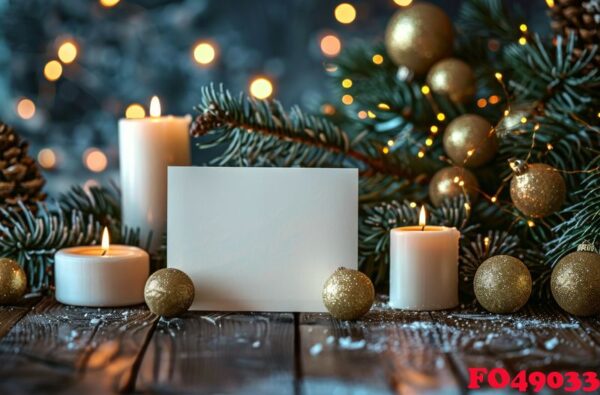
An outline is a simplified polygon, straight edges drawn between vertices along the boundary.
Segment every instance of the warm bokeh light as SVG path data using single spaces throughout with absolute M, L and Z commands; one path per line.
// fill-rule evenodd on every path
M 52 60 L 47 63 L 44 68 L 44 75 L 48 81 L 55 81 L 57 80 L 61 77 L 63 69 L 61 63 L 56 60 Z
M 478 108 L 483 108 L 487 106 L 487 100 L 485 98 L 481 98 L 476 101 Z
M 372 58 L 373 63 L 378 65 L 383 63 L 384 58 L 383 57 L 383 56 L 379 54 L 374 54 Z
M 437 119 L 437 120 L 442 121 L 444 121 L 446 117 L 445 114 L 440 112 L 436 115 Z
M 518 41 L 520 45 L 526 45 L 527 43 L 527 39 L 524 37 L 520 37 Z
M 520 31 L 522 32 L 526 32 L 528 29 L 527 25 L 523 24 L 522 23 L 519 27 Z
M 347 78 L 342 81 L 342 85 L 344 88 L 348 88 L 352 87 L 353 83 L 351 79 L 350 79 Z
M 160 117 L 161 115 L 161 107 L 159 98 L 157 96 L 153 96 L 150 103 L 150 108 L 149 112 L 151 117 Z
M 199 42 L 194 48 L 193 52 L 193 56 L 196 62 L 201 65 L 208 65 L 214 61 L 216 57 L 216 49 L 214 45 L 210 43 L 206 42 Z
M 389 148 L 387 147 L 383 147 L 382 151 L 384 154 L 388 154 L 389 152 Z
M 554 7 L 555 3 L 555 1 L 553 0 L 546 0 L 546 2 L 547 6 L 551 8 Z
M 103 152 L 96 148 L 90 148 L 84 152 L 83 159 L 84 164 L 87 168 L 93 172 L 101 172 L 105 170 L 107 166 L 108 162 L 106 155 Z
M 353 22 L 356 18 L 356 9 L 351 4 L 347 3 L 340 3 L 335 9 L 334 14 L 337 21 L 343 24 L 349 24 Z
M 17 104 L 17 113 L 21 118 L 26 120 L 30 119 L 34 116 L 36 111 L 36 107 L 33 101 L 29 99 L 25 98 L 22 98 Z
M 388 143 L 388 146 L 392 147 L 394 145 L 394 141 L 392 140 L 388 140 L 387 145 Z
M 128 119 L 137 119 L 144 118 L 146 114 L 143 106 L 137 103 L 133 103 L 128 106 L 125 112 L 125 117 Z
M 250 92 L 252 96 L 258 99 L 266 99 L 270 97 L 273 93 L 273 85 L 271 81 L 265 77 L 258 77 L 251 81 L 249 88 Z
M 421 92 L 426 95 L 430 93 L 430 89 L 429 86 L 425 85 L 424 84 L 421 88 Z
M 430 128 L 430 131 L 434 134 L 436 134 L 439 130 L 438 126 L 434 125 L 433 124 Z
M 108 8 L 116 6 L 120 1 L 121 0 L 99 0 L 101 5 Z
M 320 46 L 322 53 L 326 56 L 331 57 L 335 57 L 340 53 L 341 49 L 341 42 L 339 38 L 332 34 L 330 34 L 323 37 L 320 42 Z
M 493 95 L 489 97 L 489 103 L 493 105 L 498 103 L 500 100 L 499 96 L 495 95 Z
M 427 138 L 425 142 L 426 146 L 432 146 L 433 142 L 433 139 L 429 138 Z
M 68 64 L 72 63 L 77 57 L 78 51 L 77 47 L 74 42 L 70 41 L 66 41 L 60 45 L 58 49 L 57 55 L 61 62 Z
M 370 110 L 368 110 L 367 113 L 368 117 L 372 119 L 376 118 L 376 114 Z
M 495 75 L 495 77 L 498 81 L 502 81 L 503 76 L 502 75 L 500 72 L 497 72 L 493 75 Z
M 39 151 L 37 157 L 38 162 L 41 167 L 45 169 L 51 169 L 55 167 L 57 162 L 57 157 L 55 153 L 52 149 L 48 148 L 44 148 Z
M 420 158 L 422 158 L 426 155 L 425 154 L 423 151 L 419 151 L 417 155 L 419 159 Z
M 404 7 L 409 6 L 412 2 L 412 0 L 394 0 L 394 3 L 402 7 Z
M 384 103 L 379 103 L 378 106 L 379 109 L 387 111 L 388 110 L 390 110 L 390 106 L 388 104 Z
M 335 114 L 336 110 L 334 106 L 332 104 L 326 103 L 321 106 L 321 112 L 326 115 L 331 115 Z
M 354 100 L 352 96 L 348 94 L 344 95 L 343 95 L 341 100 L 343 104 L 348 105 L 352 104 Z
M 367 117 L 367 112 L 363 110 L 362 110 L 358 112 L 357 115 L 359 119 L 366 119 Z

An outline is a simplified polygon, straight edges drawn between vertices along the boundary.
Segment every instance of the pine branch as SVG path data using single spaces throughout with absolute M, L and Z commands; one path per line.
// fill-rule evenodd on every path
M 306 114 L 296 107 L 289 112 L 285 111 L 279 102 L 253 99 L 241 94 L 236 98 L 221 87 L 217 90 L 212 85 L 202 89 L 202 100 L 197 109 L 200 113 L 196 118 L 191 130 L 192 136 L 208 136 L 208 140 L 199 144 L 199 149 L 207 148 L 226 143 L 227 147 L 224 153 L 211 163 L 222 165 L 253 166 L 333 166 L 358 167 L 365 176 L 379 173 L 401 178 L 415 177 L 391 156 L 387 156 L 382 153 L 383 144 L 366 139 L 351 141 L 348 135 L 327 120 Z

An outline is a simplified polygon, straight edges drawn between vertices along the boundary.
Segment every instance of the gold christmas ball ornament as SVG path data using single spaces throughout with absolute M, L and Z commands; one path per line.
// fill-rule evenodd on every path
M 394 63 L 399 66 L 405 66 L 417 75 L 425 75 L 430 68 L 438 61 L 452 55 L 454 34 L 452 22 L 442 9 L 430 3 L 420 2 L 409 7 L 401 9 L 394 14 L 387 27 L 385 35 L 385 44 L 387 52 Z
M 157 271 L 150 276 L 147 281 L 145 286 L 144 293 L 145 301 L 151 311 L 155 314 L 169 318 L 177 316 L 186 312 L 192 304 L 195 295 L 194 284 L 188 275 L 178 269 L 170 268 L 165 268 Z
M 474 292 L 479 303 L 488 311 L 494 313 L 510 313 L 515 312 L 522 308 L 527 302 L 532 292 L 532 280 L 530 272 L 524 263 L 519 259 L 506 255 L 498 255 L 489 258 L 482 263 L 477 270 L 474 279 Z
M 522 160 L 512 159 L 509 162 L 514 174 L 510 184 L 510 192 L 511 198 L 515 207 L 528 217 L 537 218 L 541 218 L 552 214 L 561 208 L 566 198 L 566 185 L 564 179 L 558 171 L 549 165 L 541 163 L 528 164 Z
M 486 119 L 478 115 L 472 114 L 466 114 L 456 118 L 446 126 L 443 138 L 443 145 L 446 153 L 457 166 L 478 167 L 490 161 L 495 155 L 498 149 L 498 142 L 492 126 Z
M 27 277 L 25 272 L 21 266 L 14 260 L 9 258 L 0 258 L 0 305 L 13 304 L 18 302 L 24 295 L 27 289 Z
M 328 278 L 323 287 L 322 296 L 324 305 L 333 317 L 342 320 L 354 320 L 360 318 L 369 311 L 374 301 L 375 295 L 374 287 L 369 277 L 357 270 L 340 267 Z
M 591 244 L 584 243 L 579 247 L 577 252 L 569 254 L 560 260 L 553 270 L 551 278 L 551 291 L 554 298 L 561 308 L 574 315 L 585 316 L 600 314 L 600 255 Z
M 432 178 L 429 185 L 429 197 L 432 203 L 436 206 L 440 206 L 445 199 L 454 197 L 466 194 L 471 201 L 475 201 L 478 194 L 479 185 L 477 179 L 474 174 L 465 168 L 457 167 L 447 167 L 438 171 Z
M 437 62 L 430 70 L 427 76 L 427 83 L 433 92 L 439 94 L 448 96 L 454 102 L 462 103 L 470 101 L 474 96 L 476 89 L 476 79 L 472 68 L 466 63 L 461 60 L 454 58 L 448 58 Z

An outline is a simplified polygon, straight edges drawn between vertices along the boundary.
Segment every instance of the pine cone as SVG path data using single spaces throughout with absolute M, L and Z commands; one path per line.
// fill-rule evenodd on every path
M 575 54 L 579 57 L 584 49 L 591 50 L 594 45 L 598 45 L 600 36 L 600 0 L 554 0 L 554 6 L 549 9 L 549 14 L 552 20 L 551 25 L 554 32 L 566 37 L 573 31 L 577 38 Z M 595 56 L 588 68 L 600 67 L 600 51 Z
M 27 142 L 19 137 L 12 127 L 0 122 L 0 207 L 7 208 L 15 206 L 19 200 L 33 209 L 36 205 L 36 202 L 44 200 L 46 196 L 42 191 L 45 181 L 38 168 L 34 159 L 27 155 L 27 150 L 28 146 Z

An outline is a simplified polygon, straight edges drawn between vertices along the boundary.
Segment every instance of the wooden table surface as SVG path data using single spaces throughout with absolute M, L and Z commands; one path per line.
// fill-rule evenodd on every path
M 354 322 L 337 321 L 326 314 L 304 313 L 215 313 L 189 312 L 180 318 L 167 321 L 158 319 L 143 306 L 108 309 L 68 307 L 48 297 L 28 299 L 23 305 L 0 307 L 0 394 L 87 394 L 121 392 L 164 394 L 191 393 L 206 394 L 426 394 L 467 394 L 467 367 L 504 367 L 512 373 L 522 369 L 549 371 L 600 371 L 600 317 L 582 319 L 570 316 L 552 306 L 529 307 L 514 315 L 495 315 L 472 309 L 460 309 L 442 312 L 406 312 L 390 310 L 380 301 L 364 319 Z

